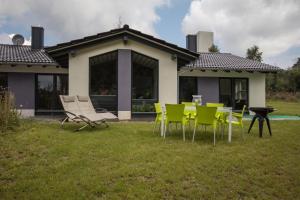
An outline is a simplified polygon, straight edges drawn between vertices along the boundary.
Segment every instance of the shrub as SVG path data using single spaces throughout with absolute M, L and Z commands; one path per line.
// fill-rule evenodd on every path
M 15 106 L 14 97 L 12 93 L 6 90 L 1 90 L 0 93 L 0 132 L 5 132 L 8 130 L 13 130 L 20 125 L 20 113 L 16 110 Z

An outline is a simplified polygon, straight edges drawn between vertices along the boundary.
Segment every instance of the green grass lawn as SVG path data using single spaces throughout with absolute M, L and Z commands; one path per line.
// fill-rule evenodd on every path
M 183 143 L 181 132 L 175 131 L 164 140 L 157 134 L 152 133 L 152 123 L 140 122 L 128 122 L 112 123 L 109 128 L 86 129 L 80 132 L 72 132 L 77 125 L 69 124 L 63 129 L 56 123 L 29 121 L 16 133 L 8 133 L 0 135 L 0 199 L 300 199 L 300 135 L 299 131 L 300 121 L 272 121 L 273 137 L 268 136 L 266 129 L 262 138 L 258 137 L 257 123 L 250 135 L 246 134 L 242 140 L 239 129 L 234 129 L 233 142 L 229 144 L 218 136 L 216 148 L 212 144 L 212 132 L 197 134 L 196 143 L 191 144 L 191 135 L 188 135 L 187 141 Z
M 277 109 L 278 110 L 271 114 L 275 115 L 295 115 L 300 116 L 300 101 L 298 102 L 290 102 L 278 101 L 270 100 L 265 103 L 269 106 L 271 106 Z

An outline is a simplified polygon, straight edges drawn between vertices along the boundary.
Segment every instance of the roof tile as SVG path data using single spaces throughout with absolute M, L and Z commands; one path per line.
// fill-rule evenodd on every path
M 281 70 L 279 67 L 266 64 L 256 61 L 245 58 L 228 53 L 200 53 L 198 59 L 186 65 L 185 67 L 190 68 L 208 70 L 227 70 L 248 71 L 273 72 L 275 72 Z
M 0 44 L 0 63 L 4 64 L 8 63 L 12 64 L 14 63 L 35 64 L 57 65 L 58 65 L 54 59 L 48 55 L 44 49 L 39 49 L 33 50 L 32 51 L 31 46 L 20 45 Z

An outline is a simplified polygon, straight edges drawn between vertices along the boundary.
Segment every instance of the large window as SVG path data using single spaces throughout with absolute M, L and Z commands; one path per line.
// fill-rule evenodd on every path
M 4 89 L 7 89 L 8 86 L 7 73 L 0 73 L 0 91 Z
M 248 105 L 248 79 L 244 78 L 220 78 L 219 84 L 220 92 L 220 102 L 224 103 L 226 106 L 230 106 L 232 107 L 236 110 L 241 110 L 243 107 L 243 105 Z
M 36 113 L 39 114 L 52 114 L 61 113 L 62 109 L 61 104 L 59 99 L 59 95 L 63 95 L 68 94 L 68 76 L 66 75 L 55 75 L 51 74 L 49 75 L 39 74 L 37 75 L 36 76 Z
M 109 111 L 117 111 L 117 51 L 112 52 L 93 57 L 90 58 L 90 96 L 93 104 L 96 110 L 100 110 L 102 108 L 106 109 Z
M 197 77 L 179 77 L 179 103 L 184 102 L 191 102 L 193 97 L 192 96 L 192 95 L 196 95 L 198 94 L 197 83 Z
M 154 59 L 144 55 L 132 52 L 132 113 L 145 113 L 154 112 L 154 103 L 158 101 L 158 61 Z

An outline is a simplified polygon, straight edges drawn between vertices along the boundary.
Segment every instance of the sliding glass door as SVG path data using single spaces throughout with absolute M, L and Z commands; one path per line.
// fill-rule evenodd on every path
M 241 110 L 243 107 L 243 105 L 247 105 L 247 107 L 249 102 L 248 97 L 248 79 L 246 78 L 220 78 L 219 81 L 219 89 L 220 89 L 219 93 L 220 97 L 219 96 L 220 102 L 224 103 L 225 106 L 229 106 L 234 108 L 236 110 Z
M 90 88 L 89 92 L 94 108 L 99 111 L 103 108 L 111 112 L 117 112 L 117 51 L 107 53 L 103 54 L 90 58 Z
M 143 113 L 150 113 L 154 112 L 154 103 L 158 101 L 158 62 L 157 60 L 141 54 L 132 51 L 132 114 Z
M 66 75 L 50 74 L 47 75 L 43 74 L 37 74 L 36 77 L 36 114 L 51 114 L 62 113 L 62 109 L 61 104 L 59 99 L 59 95 L 64 95 L 68 94 L 68 76 Z

